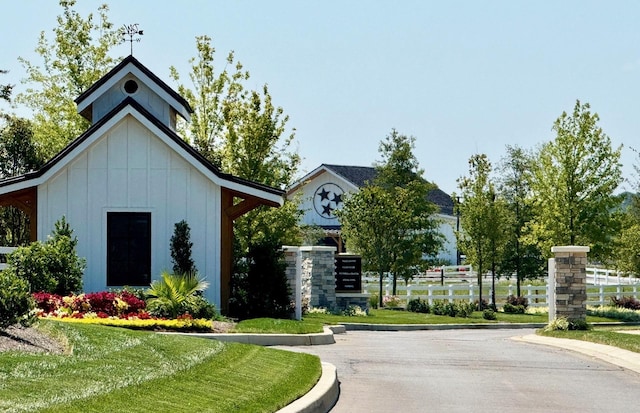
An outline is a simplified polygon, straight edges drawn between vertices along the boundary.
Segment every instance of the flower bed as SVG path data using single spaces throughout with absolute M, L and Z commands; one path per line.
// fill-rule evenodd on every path
M 41 318 L 54 319 L 70 322 L 76 322 L 97 324 L 140 329 L 192 331 L 212 331 L 212 321 L 205 319 L 195 319 L 189 314 L 183 314 L 174 319 L 168 319 L 151 315 L 146 309 L 146 302 L 127 290 L 115 292 L 102 292 L 63 296 L 42 292 L 32 294 L 36 303 L 36 315 Z

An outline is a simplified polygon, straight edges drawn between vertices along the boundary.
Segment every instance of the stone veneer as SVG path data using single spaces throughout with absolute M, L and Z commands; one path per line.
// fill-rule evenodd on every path
M 554 246 L 551 251 L 555 254 L 555 317 L 559 317 L 563 316 L 570 320 L 586 321 L 586 303 L 587 299 L 586 288 L 586 276 L 587 254 L 589 247 L 583 246 Z
M 356 293 L 342 293 L 336 294 L 335 287 L 335 258 L 336 248 L 324 246 L 304 246 L 300 247 L 284 246 L 284 250 L 287 267 L 287 276 L 292 294 L 296 292 L 296 278 L 298 263 L 300 261 L 302 305 L 316 308 L 320 307 L 332 310 L 337 309 L 343 309 L 350 305 L 357 305 L 366 310 L 368 303 L 368 294 Z

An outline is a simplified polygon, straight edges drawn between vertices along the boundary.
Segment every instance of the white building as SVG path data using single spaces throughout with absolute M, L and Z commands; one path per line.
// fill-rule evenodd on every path
M 326 242 L 338 247 L 341 252 L 343 247 L 340 235 L 340 224 L 334 211 L 341 208 L 343 194 L 356 192 L 368 182 L 372 182 L 376 175 L 376 170 L 372 167 L 335 165 L 323 164 L 303 177 L 287 191 L 287 197 L 302 196 L 301 208 L 304 212 L 301 223 L 322 227 L 329 238 Z M 439 230 L 445 237 L 445 242 L 442 249 L 437 258 L 455 265 L 457 255 L 455 233 L 457 218 L 454 214 L 453 202 L 450 196 L 441 190 L 436 188 L 428 194 L 429 200 L 438 206 L 439 210 L 436 217 L 440 221 Z
M 187 102 L 133 57 L 129 56 L 75 100 L 79 113 L 92 123 L 89 129 L 38 170 L 24 175 L 0 181 L 0 205 L 14 205 L 24 210 L 30 218 L 32 240 L 45 240 L 59 218 L 65 216 L 78 239 L 77 254 L 87 259 L 87 266 L 83 280 L 85 291 L 100 291 L 111 287 L 132 286 L 147 286 L 165 270 L 171 271 L 170 240 L 176 223 L 184 219 L 190 225 L 193 257 L 200 275 L 210 284 L 205 296 L 223 310 L 227 308 L 231 267 L 233 220 L 259 205 L 280 206 L 285 192 L 222 173 L 177 135 L 175 129 L 177 115 L 189 121 L 192 110 Z

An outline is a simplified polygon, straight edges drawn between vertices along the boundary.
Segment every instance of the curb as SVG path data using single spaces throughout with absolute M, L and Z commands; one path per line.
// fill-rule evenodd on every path
M 336 367 L 330 363 L 322 362 L 322 372 L 321 377 L 314 387 L 307 393 L 298 399 L 281 409 L 276 413 L 325 413 L 330 411 L 337 401 L 340 393 L 339 384 Z
M 542 328 L 547 325 L 544 323 L 489 323 L 467 324 L 377 324 L 355 323 L 341 323 L 347 331 L 365 330 L 368 331 L 408 331 L 431 330 L 467 329 L 517 329 Z
M 612 346 L 570 339 L 540 336 L 534 334 L 523 336 L 513 338 L 513 340 L 535 344 L 551 346 L 568 350 L 580 353 L 638 373 L 640 373 L 640 354 Z
M 289 346 L 300 346 L 321 345 L 334 344 L 335 340 L 333 336 L 334 331 L 340 331 L 339 327 L 334 329 L 325 326 L 323 333 L 303 334 L 262 334 L 240 333 L 172 333 L 168 332 L 162 334 L 178 334 L 209 339 L 213 339 L 225 342 L 233 342 L 266 346 L 274 346 L 278 345 Z

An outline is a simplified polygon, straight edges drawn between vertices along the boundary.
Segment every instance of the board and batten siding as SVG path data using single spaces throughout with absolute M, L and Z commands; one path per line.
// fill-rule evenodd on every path
M 163 270 L 171 271 L 172 267 L 169 246 L 175 223 L 185 219 L 190 226 L 193 258 L 200 275 L 210 283 L 204 296 L 220 308 L 220 244 L 221 188 L 204 175 L 131 116 L 126 116 L 79 156 L 71 161 L 46 183 L 38 187 L 38 239 L 44 239 L 53 231 L 55 221 L 65 215 L 78 239 L 78 254 L 87 259 L 83 289 L 87 292 L 106 290 L 106 222 L 107 212 L 151 212 L 152 248 L 151 279 L 158 279 Z

